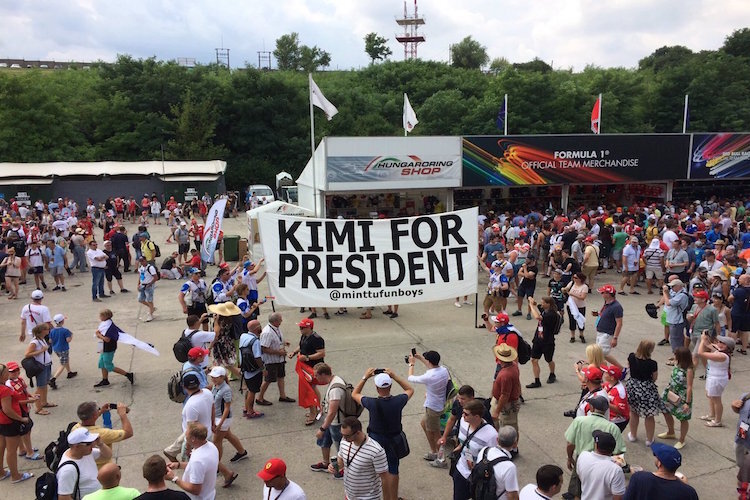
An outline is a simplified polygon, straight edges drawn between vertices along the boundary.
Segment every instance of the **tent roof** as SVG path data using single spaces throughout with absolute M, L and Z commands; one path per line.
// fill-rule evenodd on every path
M 278 213 L 282 215 L 309 216 L 314 216 L 313 211 L 297 205 L 291 204 L 278 200 L 265 205 L 261 205 L 246 212 L 248 219 L 252 219 L 257 218 L 259 213 Z
M 214 176 L 225 173 L 227 162 L 219 160 L 210 160 L 208 161 L 175 161 L 107 162 L 60 162 L 38 163 L 0 163 L 0 179 L 7 178 L 33 178 L 57 176 L 62 177 L 66 176 L 137 175 L 193 175 Z

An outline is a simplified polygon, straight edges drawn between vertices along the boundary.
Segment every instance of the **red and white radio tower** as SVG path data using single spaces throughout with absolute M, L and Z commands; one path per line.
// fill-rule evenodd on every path
M 417 0 L 414 0 L 414 12 L 413 16 L 409 16 L 407 12 L 407 2 L 404 0 L 404 13 L 403 18 L 396 20 L 397 24 L 404 27 L 404 34 L 396 34 L 396 40 L 404 45 L 404 60 L 417 59 L 417 50 L 418 44 L 426 41 L 423 35 L 418 34 L 418 27 L 425 24 L 425 20 L 418 16 Z

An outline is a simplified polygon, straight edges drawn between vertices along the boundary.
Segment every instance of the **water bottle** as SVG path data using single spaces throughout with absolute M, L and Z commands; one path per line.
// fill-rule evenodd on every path
M 105 427 L 109 429 L 112 429 L 112 425 L 111 414 L 109 410 L 106 411 L 102 413 L 102 418 L 104 426 Z
M 439 462 L 443 462 L 445 459 L 445 445 L 441 445 L 438 452 L 437 459 Z

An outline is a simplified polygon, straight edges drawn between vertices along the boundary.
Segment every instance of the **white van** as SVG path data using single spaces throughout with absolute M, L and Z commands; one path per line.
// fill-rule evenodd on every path
M 253 191 L 258 198 L 259 204 L 263 205 L 275 201 L 275 196 L 273 190 L 267 185 L 250 185 L 248 189 L 248 199 L 252 196 Z

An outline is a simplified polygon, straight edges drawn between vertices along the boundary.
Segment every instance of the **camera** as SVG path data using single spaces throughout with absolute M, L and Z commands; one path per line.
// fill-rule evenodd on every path
M 483 313 L 481 316 L 481 318 L 485 321 L 489 320 L 488 319 L 488 315 Z
M 412 356 L 416 356 L 417 354 L 416 348 L 412 348 L 411 351 Z
M 374 374 L 378 374 L 386 372 L 384 368 L 378 368 L 374 370 Z
M 409 364 L 409 356 L 407 355 L 403 357 L 405 358 L 404 359 L 405 363 Z

